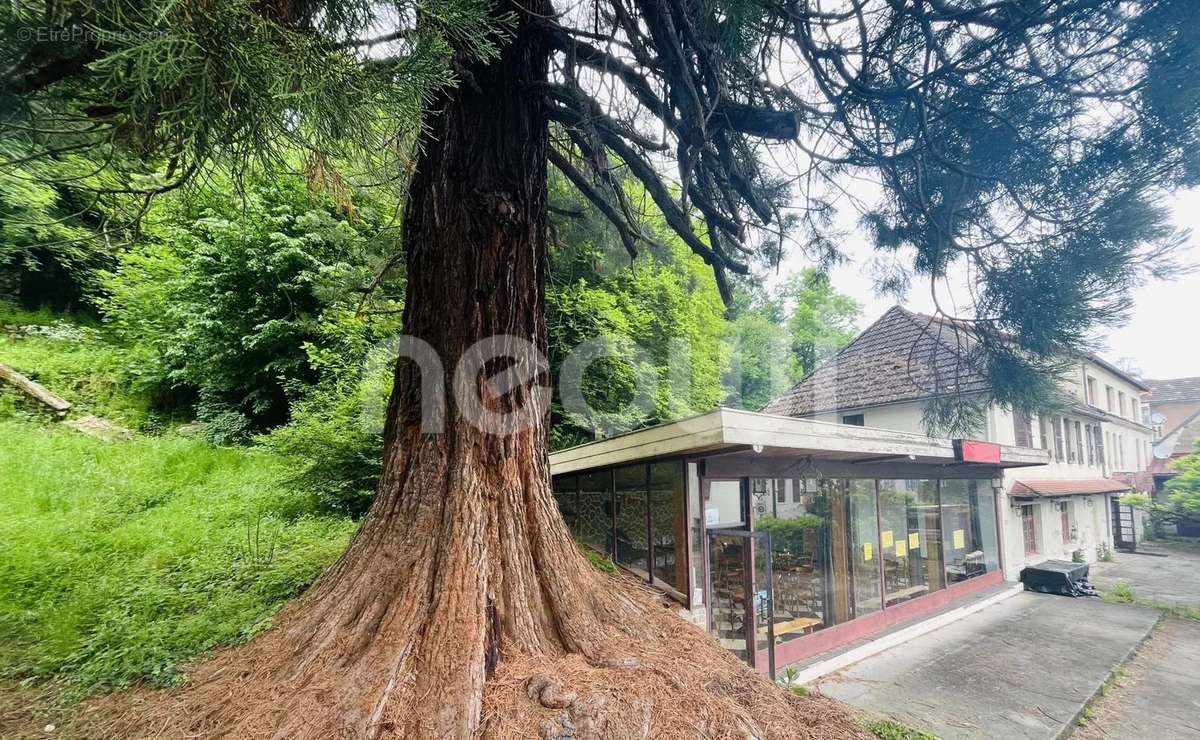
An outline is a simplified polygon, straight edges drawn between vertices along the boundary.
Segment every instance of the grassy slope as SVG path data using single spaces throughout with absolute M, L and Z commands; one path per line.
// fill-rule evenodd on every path
M 146 401 L 126 391 L 121 384 L 123 349 L 104 342 L 97 327 L 72 317 L 68 319 L 45 311 L 25 311 L 0 300 L 0 361 L 41 383 L 73 404 L 72 415 L 96 414 L 132 428 L 141 427 L 150 420 Z M 27 325 L 62 326 L 76 329 L 83 334 L 82 340 L 70 341 L 11 333 L 7 328 Z M 12 415 L 17 409 L 36 413 L 39 409 L 14 390 L 0 386 L 0 416 Z
M 217 645 L 244 639 L 264 627 L 283 600 L 295 595 L 340 553 L 356 525 L 347 519 L 307 516 L 309 503 L 279 485 L 282 472 L 273 460 L 252 451 L 214 448 L 198 440 L 178 437 L 143 437 L 127 443 L 108 444 L 66 430 L 10 420 L 0 422 L 0 631 L 0 673 L 16 677 L 65 675 L 84 692 L 146 678 L 163 684 L 176 678 L 176 662 Z
M 57 678 L 70 684 L 75 695 L 141 680 L 167 684 L 178 678 L 178 663 L 215 646 L 244 639 L 264 627 L 284 600 L 299 593 L 343 548 L 357 525 L 348 519 L 313 515 L 313 501 L 282 484 L 286 472 L 275 458 L 260 450 L 216 448 L 196 437 L 141 434 L 130 442 L 107 443 L 81 435 L 54 422 L 12 391 L 0 390 L 0 678 Z M 109 344 L 93 329 L 81 342 L 11 334 L 0 327 L 0 360 L 30 375 L 76 404 L 71 414 L 95 413 L 135 428 L 155 428 L 145 401 L 127 392 L 120 381 L 125 349 Z M 0 302 L 0 325 L 55 325 L 64 318 L 17 310 Z

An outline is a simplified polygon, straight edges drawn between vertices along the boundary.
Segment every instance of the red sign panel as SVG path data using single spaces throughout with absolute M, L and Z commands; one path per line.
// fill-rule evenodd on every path
M 991 464 L 999 464 L 1001 460 L 1001 446 L 996 443 L 962 439 L 963 440 L 953 440 L 957 460 L 961 462 Z

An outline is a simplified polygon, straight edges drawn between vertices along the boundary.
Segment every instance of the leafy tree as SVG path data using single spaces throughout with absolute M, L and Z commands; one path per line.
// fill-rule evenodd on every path
M 371 340 L 371 324 L 354 316 L 353 307 L 362 298 L 351 291 L 369 283 L 383 247 L 373 241 L 386 214 L 364 206 L 347 215 L 330 195 L 312 191 L 300 176 L 277 175 L 269 180 L 255 177 L 237 193 L 229 187 L 212 186 L 189 197 L 161 201 L 146 223 L 146 235 L 135 248 L 123 254 L 119 268 L 104 278 L 107 295 L 101 302 L 107 320 L 117 333 L 136 348 L 133 372 L 159 399 L 195 396 L 199 416 L 221 438 L 235 438 L 286 422 L 290 403 L 319 381 L 321 368 L 313 356 L 323 347 L 329 362 L 354 366 Z M 330 326 L 341 309 L 340 327 Z
M 793 380 L 798 380 L 816 367 L 819 363 L 835 354 L 857 335 L 856 323 L 862 313 L 861 305 L 849 296 L 837 292 L 832 285 L 827 274 L 809 267 L 785 284 L 784 295 L 795 305 L 787 321 L 791 342 L 791 374 Z
M 1135 0 L 1115 8 L 1101 0 L 876 2 L 829 9 L 803 4 L 605 1 L 566 8 L 541 0 L 525 4 L 450 2 L 390 5 L 336 2 L 95 3 L 22 3 L 2 12 L 7 39 L 20 23 L 83 24 L 123 33 L 113 41 L 66 48 L 34 41 L 4 52 L 0 87 L 18 97 L 16 123 L 49 154 L 71 145 L 132 145 L 165 163 L 162 179 L 126 187 L 150 195 L 194 175 L 213 154 L 271 154 L 281 144 L 324 155 L 351 142 L 374 158 L 396 151 L 398 119 L 424 101 L 419 149 L 407 187 L 404 233 L 407 285 L 403 326 L 454 368 L 482 339 L 516 336 L 545 349 L 546 169 L 549 161 L 608 217 L 632 253 L 645 242 L 618 168 L 636 177 L 670 229 L 710 266 L 722 297 L 735 297 L 729 274 L 748 274 L 756 245 L 769 255 L 793 239 L 826 263 L 837 245 L 827 236 L 828 184 L 848 171 L 876 175 L 885 195 L 866 217 L 879 249 L 904 256 L 892 283 L 942 279 L 953 264 L 978 277 L 973 315 L 959 318 L 977 338 L 997 402 L 1026 405 L 1096 321 L 1120 318 L 1131 285 L 1170 268 L 1175 239 L 1156 204 L 1160 191 L 1195 177 L 1197 33 L 1189 0 Z M 424 434 L 419 368 L 402 361 L 390 401 L 380 493 L 346 554 L 280 624 L 248 646 L 201 666 L 169 717 L 195 730 L 228 734 L 473 736 L 510 717 L 498 686 L 514 686 L 521 657 L 576 654 L 598 662 L 615 651 L 639 653 L 644 668 L 667 646 L 693 656 L 716 656 L 713 645 L 628 589 L 604 580 L 579 553 L 554 507 L 546 463 L 547 431 L 536 367 L 499 399 L 483 373 L 458 384 L 483 398 L 445 407 L 445 434 Z M 780 696 L 759 693 L 744 671 L 722 699 L 704 688 L 715 657 L 670 671 L 678 682 L 643 696 L 640 683 L 620 679 L 622 707 L 684 705 L 708 734 L 784 734 L 798 722 Z M 610 735 L 638 732 L 641 711 L 595 710 Z M 511 415 L 503 435 L 481 430 L 468 421 L 482 406 Z M 375 44 L 380 24 L 395 46 L 365 54 Z M 785 174 L 761 164 L 797 153 Z M 733 697 L 778 703 L 759 713 Z M 803 199 L 789 218 L 780 218 L 794 193 Z M 665 159 L 677 166 L 674 187 L 666 183 Z M 463 83 L 447 89 L 452 68 Z
M 566 410 L 559 394 L 552 405 L 552 447 L 561 447 L 711 409 L 723 401 L 722 374 L 729 356 L 722 342 L 726 328 L 723 306 L 710 271 L 659 219 L 648 217 L 642 227 L 654 248 L 631 260 L 613 229 L 596 208 L 567 187 L 562 178 L 555 178 L 554 243 L 551 247 L 547 295 L 548 348 L 552 375 L 557 378 L 569 353 L 588 341 L 601 340 L 606 354 L 590 365 L 584 375 L 582 393 L 590 408 L 582 415 Z M 672 359 L 688 374 L 684 379 L 671 378 Z M 627 184 L 632 200 L 642 195 L 636 182 Z M 650 398 L 638 399 L 638 387 L 655 389 Z
M 59 184 L 53 180 L 67 180 L 96 169 L 99 164 L 83 154 L 71 154 L 52 161 L 36 159 L 0 168 L 0 294 L 7 290 L 31 307 L 48 303 L 59 309 L 88 307 L 95 290 L 95 271 L 113 265 L 114 253 L 111 243 L 95 239 L 97 231 L 110 215 L 109 204 L 95 197 L 88 199 L 65 183 Z M 16 146 L 2 148 L 18 160 L 33 153 L 27 148 Z
M 770 308 L 759 307 L 740 312 L 732 322 L 727 337 L 731 350 L 731 363 L 727 383 L 731 393 L 724 403 L 729 406 L 757 410 L 781 393 L 789 385 L 787 328 L 773 318 Z
M 1200 520 L 1200 443 L 1196 451 L 1175 461 L 1171 466 L 1180 473 L 1167 483 L 1167 489 L 1169 493 L 1169 501 L 1177 515 L 1191 519 Z

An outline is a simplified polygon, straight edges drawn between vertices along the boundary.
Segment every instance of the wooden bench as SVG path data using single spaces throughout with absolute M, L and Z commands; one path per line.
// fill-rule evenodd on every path
M 813 628 L 823 624 L 823 620 L 816 618 L 804 617 L 806 618 L 798 618 L 776 624 L 775 623 L 773 632 L 776 637 L 786 634 L 801 632 L 806 632 Z M 767 627 L 759 627 L 758 634 L 764 637 L 767 633 Z

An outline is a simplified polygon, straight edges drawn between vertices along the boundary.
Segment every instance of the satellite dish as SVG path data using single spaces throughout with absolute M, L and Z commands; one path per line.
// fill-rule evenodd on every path
M 1166 416 L 1159 412 L 1155 412 L 1150 415 L 1149 419 L 1152 426 L 1159 426 L 1166 422 Z
M 1163 444 L 1153 447 L 1153 454 L 1156 459 L 1167 459 L 1171 457 L 1173 452 L 1173 445 Z

